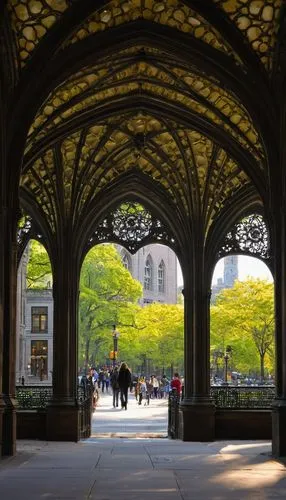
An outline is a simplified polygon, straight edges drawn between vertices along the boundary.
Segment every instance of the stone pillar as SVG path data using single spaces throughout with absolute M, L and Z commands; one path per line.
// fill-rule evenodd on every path
M 77 401 L 77 334 L 78 312 L 78 277 L 77 266 L 73 260 L 73 252 L 72 245 L 67 235 L 61 240 L 64 242 L 58 250 L 53 269 L 54 273 L 53 279 L 54 317 L 53 360 L 53 399 L 48 407 L 47 414 L 47 440 L 78 441 L 79 437 L 79 425 L 78 421 L 79 417 Z
M 280 214 L 275 217 L 275 231 L 273 240 L 275 257 L 274 262 L 275 298 L 275 315 L 276 321 L 275 332 L 276 354 L 276 399 L 273 406 L 272 417 L 272 451 L 274 456 L 286 456 L 286 212 L 282 208 Z
M 17 274 L 17 259 L 16 228 L 18 211 L 11 208 L 2 207 L 0 215 L 0 237 L 2 242 L 0 256 L 1 276 L 0 293 L 1 297 L 0 301 L 1 305 L 0 322 L 0 343 L 0 351 L 1 355 L 0 368 L 0 393 L 2 392 L 2 399 L 0 399 L 0 412 L 2 415 L 2 455 L 13 455 L 16 451 L 16 427 L 15 392 L 15 372 L 16 350 L 16 296 Z
M 179 437 L 185 441 L 210 441 L 214 439 L 215 433 L 215 409 L 213 404 L 210 399 L 210 365 L 209 361 L 210 351 L 210 324 L 209 317 L 210 297 L 209 288 L 204 277 L 204 263 L 203 251 L 198 244 L 195 249 L 192 255 L 189 256 L 189 264 L 188 275 L 185 280 L 186 285 L 184 289 L 185 337 L 184 349 L 185 351 L 185 376 L 184 399 L 180 405 L 180 424 Z

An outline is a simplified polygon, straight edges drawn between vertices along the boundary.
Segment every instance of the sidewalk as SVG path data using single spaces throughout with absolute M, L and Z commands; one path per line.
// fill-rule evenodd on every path
M 129 394 L 128 406 L 127 411 L 121 409 L 120 400 L 118 408 L 113 408 L 113 401 L 112 394 L 100 393 L 99 403 L 93 417 L 92 430 L 92 435 L 99 437 L 134 437 L 158 437 L 167 438 L 168 416 L 168 399 L 151 399 L 149 405 L 144 406 L 144 402 L 140 407 L 138 404 L 133 393 Z
M 188 443 L 170 440 L 165 437 L 150 438 L 142 437 L 145 431 L 166 436 L 166 408 L 163 402 L 152 401 L 149 407 L 137 407 L 135 400 L 130 400 L 128 411 L 113 409 L 111 396 L 103 396 L 94 415 L 92 438 L 78 443 L 61 443 L 26 441 L 18 441 L 18 456 L 0 461 L 0 500 L 39 500 L 43 499 L 72 500 L 234 500 L 247 499 L 251 500 L 286 499 L 286 469 L 284 463 L 271 458 L 271 442 L 245 441 L 201 443 Z M 126 437 L 129 429 L 133 434 L 140 436 L 136 438 Z M 98 436 L 106 434 L 123 437 L 108 438 Z

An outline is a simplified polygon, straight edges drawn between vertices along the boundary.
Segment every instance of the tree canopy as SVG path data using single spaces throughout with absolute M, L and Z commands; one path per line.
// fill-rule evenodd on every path
M 218 296 L 215 304 L 211 306 L 211 340 L 212 352 L 224 351 L 227 345 L 231 345 L 232 349 L 232 364 L 237 370 L 245 373 L 251 370 L 256 371 L 260 370 L 260 376 L 264 378 L 264 369 L 265 365 L 271 372 L 273 368 L 274 332 L 274 301 L 273 284 L 266 280 L 256 279 L 250 279 L 242 282 L 236 281 L 233 288 L 223 290 Z
M 35 240 L 30 240 L 28 249 L 29 257 L 27 267 L 27 288 L 34 288 L 38 289 L 47 288 L 50 283 L 51 287 L 52 281 L 52 274 L 51 265 L 48 254 L 45 248 L 42 244 Z
M 96 363 L 104 361 L 112 347 L 112 331 L 113 325 L 119 326 L 124 325 L 133 326 L 135 321 L 134 316 L 138 307 L 137 303 L 142 294 L 142 285 L 132 277 L 130 273 L 123 265 L 119 254 L 114 246 L 110 244 L 105 244 L 97 246 L 90 250 L 83 263 L 80 281 L 79 329 L 80 337 L 80 362 L 86 366 L 90 363 Z

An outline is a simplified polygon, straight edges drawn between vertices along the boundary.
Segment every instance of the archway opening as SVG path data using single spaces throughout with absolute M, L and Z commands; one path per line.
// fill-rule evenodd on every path
M 16 340 L 16 384 L 21 386 L 38 385 L 52 385 L 53 359 L 53 304 L 51 263 L 47 252 L 45 248 L 39 241 L 31 239 L 26 245 L 19 261 L 17 279 L 17 317 Z
M 274 295 L 272 274 L 264 262 L 256 258 L 243 255 L 230 255 L 220 260 L 214 270 L 210 313 L 211 319 L 210 348 L 211 383 L 215 386 L 264 386 L 274 385 L 275 353 L 274 330 L 275 326 L 274 313 Z
M 184 338 L 183 304 L 178 304 L 177 267 L 177 258 L 173 250 L 162 244 L 149 244 L 132 253 L 120 244 L 105 243 L 96 245 L 88 252 L 82 265 L 80 291 L 79 316 L 79 383 L 85 383 L 85 376 L 91 376 L 97 393 L 98 403 L 93 420 L 93 435 L 131 435 L 136 434 L 160 437 L 167 436 L 167 419 L 169 383 L 175 370 L 183 374 L 184 353 Z M 130 408 L 128 420 L 124 420 L 124 433 L 122 417 L 116 413 L 117 407 L 113 399 L 113 374 L 115 367 L 120 367 L 122 362 L 127 362 L 132 374 L 132 389 L 129 395 Z M 147 392 L 141 401 L 140 392 L 140 385 L 145 380 Z M 150 423 L 149 408 L 154 417 Z M 121 411 L 120 398 L 117 409 Z

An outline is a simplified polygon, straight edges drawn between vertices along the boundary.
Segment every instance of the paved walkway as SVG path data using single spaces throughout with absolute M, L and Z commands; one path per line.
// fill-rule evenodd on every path
M 18 441 L 18 456 L 0 461 L 0 500 L 39 500 L 43 499 L 72 500 L 234 500 L 247 499 L 251 500 L 286 499 L 286 469 L 283 462 L 271 459 L 271 443 L 264 441 L 224 441 L 209 443 L 188 443 L 173 441 L 163 437 L 150 438 L 142 437 L 145 432 L 162 436 L 166 434 L 166 410 L 163 403 L 151 402 L 150 407 L 136 407 L 135 401 L 130 400 L 128 411 L 113 409 L 108 396 L 101 399 L 100 404 L 94 415 L 93 430 L 93 437 L 79 443 L 60 443 L 29 441 Z M 133 438 L 127 437 L 128 430 L 141 437 Z M 106 434 L 120 437 L 98 437 Z
M 168 401 L 163 399 L 151 399 L 150 404 L 145 406 L 144 402 L 139 406 L 133 394 L 129 394 L 129 398 L 127 411 L 121 409 L 120 401 L 118 408 L 113 408 L 113 399 L 111 394 L 104 393 L 100 395 L 99 405 L 93 417 L 92 434 L 98 437 L 162 437 L 167 438 L 168 416 Z

